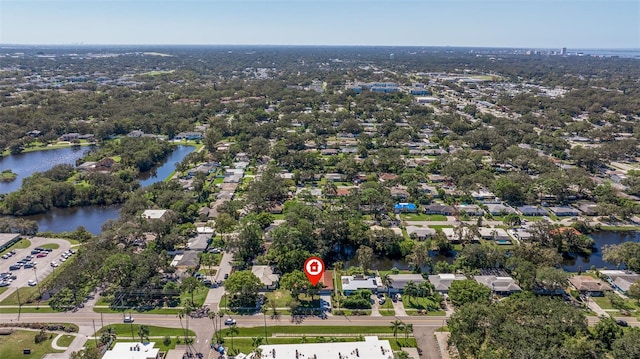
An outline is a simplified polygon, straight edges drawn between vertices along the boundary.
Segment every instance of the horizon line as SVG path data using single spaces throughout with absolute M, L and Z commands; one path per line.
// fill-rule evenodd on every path
M 640 47 L 580 47 L 558 46 L 548 46 L 544 47 L 536 46 L 483 46 L 461 45 L 393 45 L 371 44 L 367 45 L 357 44 L 207 44 L 203 43 L 185 44 L 173 44 L 169 43 L 161 44 L 145 43 L 135 44 L 101 43 L 42 43 L 38 44 L 34 43 L 0 43 L 0 47 L 8 47 L 27 46 L 31 47 L 52 46 L 60 47 L 65 46 L 92 47 L 90 46 L 125 46 L 129 47 L 142 46 L 156 46 L 185 47 L 189 46 L 200 47 L 210 46 L 215 47 L 227 46 L 238 47 L 244 46 L 265 47 L 378 47 L 401 48 L 456 48 L 479 49 L 541 49 L 545 50 L 566 48 L 568 50 L 640 50 Z

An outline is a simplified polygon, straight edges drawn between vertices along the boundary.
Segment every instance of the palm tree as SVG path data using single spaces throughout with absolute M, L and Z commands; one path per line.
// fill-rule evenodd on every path
M 217 313 L 212 311 L 212 312 L 209 313 L 209 319 L 213 320 L 212 321 L 214 333 L 214 336 L 217 337 L 220 335 L 218 332 L 216 323 Z
M 403 292 L 405 296 L 405 297 L 409 297 L 409 304 L 411 304 L 411 297 L 415 295 L 417 292 L 417 288 L 416 284 L 411 281 L 409 281 L 406 285 Z
M 148 326 L 144 325 L 140 325 L 138 330 L 138 334 L 140 337 L 140 342 L 144 342 L 144 338 L 148 340 L 149 336 L 149 330 Z
M 265 336 L 264 337 L 268 344 L 267 326 L 266 317 L 267 307 L 263 304 L 260 310 L 262 312 L 264 321 L 264 332 Z
M 236 325 L 234 324 L 232 324 L 229 329 L 228 331 L 231 337 L 231 350 L 234 350 L 234 335 L 240 334 L 239 333 L 239 331 Z
M 413 332 L 413 324 L 405 324 L 404 327 L 405 339 L 405 343 L 408 339 L 408 334 Z
M 393 331 L 394 337 L 396 340 L 397 342 L 397 335 L 398 331 L 402 330 L 404 324 L 403 322 L 396 319 L 395 321 L 391 322 L 391 327 Z
M 388 292 L 386 296 L 390 297 L 390 287 L 393 281 L 392 280 L 390 276 L 391 275 L 387 273 L 381 278 L 382 282 L 382 284 L 386 287 Z

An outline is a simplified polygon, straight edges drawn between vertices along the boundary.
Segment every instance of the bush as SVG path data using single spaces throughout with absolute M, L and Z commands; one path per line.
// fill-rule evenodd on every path
M 164 345 L 167 346 L 171 345 L 171 341 L 172 343 L 170 336 L 165 336 L 163 342 Z
M 342 306 L 346 308 L 353 309 L 369 309 L 371 308 L 371 304 L 369 299 L 365 299 L 356 297 L 348 297 L 343 300 Z
M 45 330 L 44 329 L 40 329 L 42 330 L 37 334 L 35 335 L 34 340 L 35 344 L 39 344 L 42 342 L 46 341 L 48 338 L 48 336 Z

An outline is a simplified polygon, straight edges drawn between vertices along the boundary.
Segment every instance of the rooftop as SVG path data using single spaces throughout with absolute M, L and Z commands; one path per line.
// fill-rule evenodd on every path
M 394 356 L 388 340 L 381 340 L 374 336 L 366 336 L 364 342 L 347 342 L 325 343 L 295 344 L 263 345 L 259 347 L 262 349 L 262 358 L 279 359 L 340 359 L 354 359 L 358 358 L 375 359 L 393 359 Z
M 154 343 L 124 342 L 122 343 L 116 343 L 112 349 L 107 351 L 103 356 L 102 359 L 156 359 L 159 353 L 159 349 L 154 347 Z

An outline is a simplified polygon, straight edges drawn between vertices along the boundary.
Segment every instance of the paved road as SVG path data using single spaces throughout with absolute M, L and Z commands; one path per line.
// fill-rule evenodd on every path
M 36 269 L 23 269 L 12 271 L 17 277 L 10 285 L 8 290 L 0 295 L 0 302 L 15 292 L 18 287 L 26 287 L 29 280 L 34 280 L 41 281 L 56 269 L 48 265 L 53 261 L 59 262 L 62 253 L 66 251 L 70 248 L 70 243 L 64 239 L 52 238 L 34 237 L 29 239 L 31 243 L 30 248 L 20 249 L 15 249 L 16 254 L 8 259 L 0 259 L 0 272 L 9 272 L 9 267 L 14 264 L 19 260 L 30 254 L 34 248 L 47 244 L 58 244 L 59 248 L 52 251 L 45 258 L 34 258 L 33 261 L 37 263 Z

